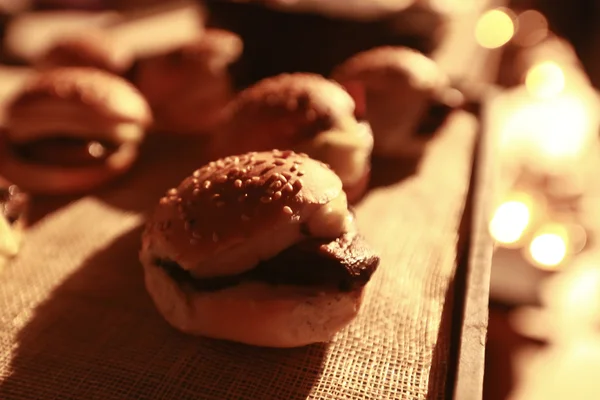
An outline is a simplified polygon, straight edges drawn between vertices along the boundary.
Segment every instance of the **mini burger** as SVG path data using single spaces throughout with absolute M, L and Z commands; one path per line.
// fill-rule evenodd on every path
M 372 129 L 375 143 L 373 153 L 379 156 L 390 157 L 420 155 L 428 141 L 443 124 L 452 111 L 463 104 L 464 99 L 461 93 L 451 87 L 449 79 L 433 60 L 414 50 L 403 47 L 380 47 L 357 54 L 333 70 L 332 78 L 343 86 L 352 96 L 356 104 L 356 115 L 358 119 L 368 121 Z
M 155 117 L 155 130 L 171 134 L 196 134 L 211 133 L 211 129 L 220 121 L 224 107 L 228 104 L 234 94 L 229 69 L 242 53 L 242 40 L 233 33 L 216 29 L 207 29 L 200 37 L 177 47 L 167 52 L 140 60 L 135 68 L 133 81 L 148 101 Z
M 340 179 L 324 164 L 302 154 L 276 150 L 223 158 L 200 168 L 177 187 L 169 190 L 160 201 L 143 234 L 143 243 L 140 256 L 145 272 L 146 286 L 158 310 L 171 325 L 186 333 L 268 347 L 296 347 L 330 340 L 334 334 L 348 324 L 358 313 L 365 287 L 379 264 L 379 259 L 357 232 L 353 214 L 349 210 Z
M 29 203 L 29 196 L 18 187 L 16 185 L 10 184 L 0 179 L 0 271 L 7 262 L 18 254 L 21 245 L 22 233 L 25 228 Z
M 33 193 L 58 194 L 84 192 L 103 184 L 126 171 L 136 160 L 140 143 L 144 137 L 146 127 L 151 121 L 150 110 L 144 99 L 135 88 L 121 78 L 99 70 L 84 68 L 58 68 L 36 75 L 14 99 L 8 107 L 6 128 L 2 137 L 0 160 L 0 173 L 26 190 Z
M 109 33 L 99 30 L 91 30 L 61 37 L 35 62 L 38 68 L 43 70 L 47 69 L 63 67 L 90 67 L 104 70 L 122 76 L 132 67 L 134 59 L 134 54 L 114 40 Z
M 372 135 L 368 124 L 357 122 L 354 116 L 354 102 L 345 90 L 337 84 L 318 75 L 305 73 L 293 73 L 267 78 L 241 92 L 229 107 L 227 120 L 214 138 L 215 147 L 219 157 L 228 154 L 237 154 L 249 151 L 261 151 L 277 148 L 290 149 L 307 153 L 312 157 L 328 164 L 341 179 L 349 200 L 353 202 L 361 196 L 367 188 L 370 172 L 370 159 L 373 143 Z

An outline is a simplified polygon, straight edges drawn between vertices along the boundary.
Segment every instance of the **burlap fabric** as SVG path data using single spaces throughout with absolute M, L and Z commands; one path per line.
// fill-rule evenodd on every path
M 452 303 L 444 301 L 450 290 L 455 264 L 457 229 L 466 194 L 476 122 L 472 116 L 458 112 L 430 145 L 416 172 L 402 180 L 403 167 L 376 164 L 373 181 L 381 186 L 372 189 L 356 210 L 365 236 L 381 254 L 382 263 L 371 284 L 360 317 L 330 343 L 289 350 L 254 348 L 231 343 L 185 336 L 168 326 L 158 315 L 143 287 L 142 270 L 137 258 L 144 212 L 156 202 L 160 194 L 205 161 L 200 144 L 185 140 L 150 139 L 141 161 L 132 173 L 100 194 L 79 199 L 51 199 L 37 199 L 35 209 L 42 217 L 32 225 L 19 258 L 0 274 L 0 400 L 39 399 L 207 399 L 414 399 L 441 398 L 444 389 L 449 345 L 449 319 Z

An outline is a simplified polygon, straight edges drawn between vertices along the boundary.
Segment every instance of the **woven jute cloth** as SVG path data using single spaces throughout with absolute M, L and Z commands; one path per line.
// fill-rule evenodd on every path
M 381 255 L 381 265 L 370 284 L 360 316 L 330 343 L 294 349 L 266 349 L 183 335 L 165 323 L 155 310 L 143 284 L 142 269 L 137 258 L 144 215 L 161 194 L 206 161 L 201 144 L 185 139 L 149 139 L 142 158 L 131 173 L 97 195 L 76 199 L 35 199 L 34 219 L 19 256 L 0 274 L 0 400 L 38 399 L 170 399 L 252 399 L 441 399 L 446 383 L 451 303 L 447 300 L 456 264 L 457 229 L 463 209 L 468 184 L 476 121 L 470 114 L 456 113 L 429 146 L 416 171 L 409 175 L 406 166 L 375 165 L 373 181 L 377 184 L 356 208 L 363 234 Z

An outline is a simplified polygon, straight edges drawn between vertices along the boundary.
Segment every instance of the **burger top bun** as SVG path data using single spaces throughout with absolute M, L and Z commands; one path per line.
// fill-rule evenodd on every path
M 133 53 L 116 41 L 107 33 L 99 29 L 94 29 L 87 31 L 61 37 L 36 61 L 41 70 L 42 69 L 62 67 L 92 67 L 104 70 L 120 75 L 124 73 L 132 66 L 134 59 Z
M 97 69 L 78 67 L 65 67 L 51 70 L 35 75 L 9 105 L 7 113 L 7 135 L 13 142 L 25 142 L 39 137 L 52 136 L 62 132 L 75 132 L 82 137 L 87 135 L 98 139 L 98 134 L 115 135 L 117 140 L 140 139 L 142 133 L 136 129 L 114 131 L 114 125 L 119 124 L 146 126 L 151 122 L 151 114 L 148 104 L 134 86 L 121 78 Z M 117 137 L 135 131 L 135 138 Z
M 301 224 L 310 224 L 310 218 L 318 215 L 317 221 L 329 220 L 335 226 L 335 215 L 345 218 L 348 213 L 346 200 L 339 177 L 327 166 L 304 155 L 288 151 L 275 150 L 228 157 L 212 162 L 196 171 L 176 188 L 170 189 L 160 201 L 146 229 L 142 251 L 153 257 L 171 259 L 198 278 L 236 274 L 252 269 L 259 261 L 272 257 L 302 239 Z M 330 234 L 334 239 L 344 232 L 343 223 L 338 223 L 338 229 L 330 229 Z
M 418 51 L 407 47 L 391 46 L 381 46 L 355 55 L 339 66 L 332 72 L 332 78 L 337 81 L 343 83 L 350 81 L 361 81 L 367 88 L 379 90 L 390 90 L 390 85 L 403 85 L 411 88 L 413 92 L 430 93 L 435 93 L 446 89 L 450 82 L 448 77 L 435 61 Z
M 303 73 L 287 73 L 264 79 L 239 93 L 229 106 L 227 122 L 221 127 L 222 132 L 216 136 L 215 146 L 219 155 L 230 154 L 231 149 L 242 149 L 241 151 L 259 150 L 277 147 L 286 148 L 314 138 L 317 134 L 333 128 L 339 128 L 351 118 L 353 119 L 355 105 L 351 96 L 337 83 L 315 74 Z
M 324 15 L 335 18 L 370 19 L 380 18 L 391 13 L 402 11 L 422 1 L 418 0 L 346 0 L 342 1 L 338 0 L 270 0 L 256 1 L 253 2 L 265 4 L 268 7 L 281 11 L 287 12 L 312 13 Z

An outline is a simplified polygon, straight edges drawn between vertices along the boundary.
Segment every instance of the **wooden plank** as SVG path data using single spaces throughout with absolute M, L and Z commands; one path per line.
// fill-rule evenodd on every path
M 493 191 L 489 184 L 495 181 L 493 168 L 493 143 L 486 134 L 486 124 L 488 109 L 486 98 L 483 111 L 479 115 L 479 131 L 473 157 L 471 179 L 459 231 L 459 242 L 457 246 L 457 263 L 452 292 L 448 297 L 453 311 L 451 333 L 451 345 L 445 398 L 463 400 L 482 400 L 485 356 L 485 341 L 487 332 L 489 289 L 493 244 L 487 233 L 487 226 Z M 447 40 L 434 54 L 435 59 L 466 94 L 475 98 L 477 102 L 484 101 L 486 86 L 495 81 L 502 50 L 487 50 L 477 44 L 474 37 L 475 26 L 479 17 L 484 11 L 504 4 L 504 0 L 487 0 L 480 2 L 465 15 L 450 22 L 450 30 Z
M 458 327 L 458 346 L 455 353 L 456 361 L 455 383 L 451 398 L 463 400 L 477 400 L 482 398 L 485 354 L 485 345 L 487 332 L 489 288 L 493 247 L 493 242 L 487 230 L 489 218 L 493 205 L 493 189 L 490 183 L 494 181 L 497 173 L 495 169 L 493 140 L 486 132 L 486 121 L 489 110 L 486 106 L 482 114 L 481 129 L 475 153 L 471 185 L 464 214 L 462 231 L 470 231 L 467 237 L 463 254 L 459 256 L 455 284 L 463 289 L 455 291 L 460 296 L 455 304 L 457 320 L 460 321 Z

